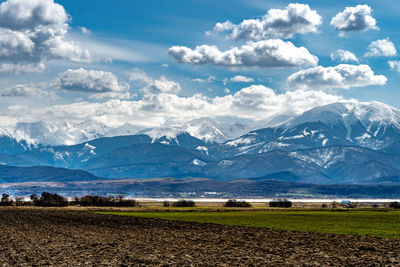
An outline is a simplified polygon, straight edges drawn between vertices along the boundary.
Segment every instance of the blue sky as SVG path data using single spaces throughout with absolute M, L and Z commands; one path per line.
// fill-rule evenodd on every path
M 30 37 L 40 53 L 28 56 L 25 50 L 7 47 L 9 55 L 0 57 L 0 63 L 11 65 L 14 71 L 4 71 L 0 74 L 1 106 L 0 110 L 3 124 L 20 121 L 51 120 L 76 120 L 93 119 L 110 124 L 121 124 L 125 122 L 146 126 L 155 126 L 178 123 L 198 117 L 230 117 L 234 120 L 260 120 L 278 113 L 298 113 L 317 105 L 339 100 L 354 99 L 361 101 L 380 101 L 399 108 L 400 60 L 400 35 L 398 30 L 400 5 L 397 1 L 320 1 L 292 2 L 301 4 L 295 8 L 306 8 L 308 16 L 321 19 L 304 32 L 296 25 L 291 36 L 281 35 L 285 28 L 273 29 L 274 33 L 254 38 L 234 38 L 232 30 L 245 20 L 262 20 L 270 9 L 285 11 L 291 2 L 283 1 L 238 1 L 185 0 L 175 1 L 128 1 L 124 0 L 72 1 L 32 0 L 44 10 L 53 8 L 58 12 L 66 11 L 70 19 L 51 19 L 52 30 L 60 31 L 44 42 L 36 37 Z M 269 58 L 261 58 L 255 64 L 253 55 L 245 63 L 220 62 L 210 54 L 203 56 L 201 64 L 195 63 L 188 53 L 197 53 L 196 45 L 215 46 L 222 52 L 260 42 L 269 47 L 273 43 L 283 48 L 288 49 L 288 43 L 294 46 L 294 50 L 285 50 L 281 56 L 286 57 L 288 53 L 294 53 L 289 61 L 266 64 Z M 335 16 L 359 5 L 370 8 L 363 16 L 371 16 L 376 24 L 358 25 L 352 30 L 338 30 L 330 21 Z M 0 14 L 0 28 L 4 29 L 3 38 L 11 31 L 32 36 L 39 36 L 37 28 L 7 23 L 7 5 L 16 7 L 24 5 L 22 0 L 1 1 Z M 380 50 L 371 56 L 365 56 L 372 42 L 386 40 L 383 44 L 391 43 L 397 51 L 385 53 Z M 351 72 L 368 71 L 363 77 L 344 78 L 341 64 L 351 65 Z M 352 52 L 358 61 L 341 61 L 338 54 L 333 61 L 331 54 L 339 50 Z M 212 31 L 216 23 L 230 21 L 233 25 L 230 30 L 205 34 Z M 333 74 L 343 75 L 340 83 L 315 76 Z M 53 10 L 48 14 L 42 13 L 44 19 L 38 22 L 30 18 L 31 22 L 48 26 L 48 16 L 56 16 Z M 184 60 L 173 46 L 185 47 L 188 51 Z M 30 66 L 36 71 L 15 71 L 16 67 Z M 100 81 L 108 86 L 95 85 Z M 111 105 L 116 112 L 108 112 Z M 238 58 L 242 59 L 247 55 L 241 54 Z M 321 67 L 311 73 L 310 69 Z M 301 46 L 308 52 L 300 51 Z M 392 69 L 387 61 L 392 61 Z

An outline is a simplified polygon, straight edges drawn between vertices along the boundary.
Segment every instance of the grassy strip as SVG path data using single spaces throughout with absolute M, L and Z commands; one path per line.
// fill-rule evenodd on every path
M 400 211 L 381 212 L 377 211 L 350 211 L 344 212 L 322 211 L 289 211 L 285 212 L 277 211 L 248 211 L 226 212 L 197 212 L 99 212 L 103 214 L 108 214 L 162 219 L 186 221 L 227 225 L 255 227 L 260 227 L 272 229 L 300 231 L 360 235 L 366 235 L 379 237 L 400 238 Z

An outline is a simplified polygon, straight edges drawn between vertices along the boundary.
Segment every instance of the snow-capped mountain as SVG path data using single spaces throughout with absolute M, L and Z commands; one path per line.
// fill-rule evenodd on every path
M 347 140 L 355 144 L 375 149 L 381 149 L 387 146 L 389 142 L 393 142 L 393 137 L 400 131 L 400 110 L 394 108 L 385 104 L 377 102 L 371 102 L 367 103 L 352 101 L 350 102 L 335 103 L 324 106 L 317 107 L 308 111 L 281 124 L 285 127 L 285 132 L 303 124 L 321 122 L 332 129 L 336 128 L 338 131 L 342 131 Z M 330 140 L 324 139 L 325 143 Z
M 263 153 L 275 150 L 282 150 L 289 151 L 301 149 L 306 149 L 330 146 L 359 146 L 371 149 L 394 153 L 399 153 L 400 143 L 400 110 L 378 102 L 365 103 L 355 102 L 340 102 L 314 108 L 299 115 L 280 123 L 272 127 L 252 131 L 240 137 L 216 146 L 210 147 L 209 152 L 217 158 L 221 158 L 237 156 L 243 154 L 248 154 Z
M 112 128 L 100 123 L 92 121 L 85 121 L 78 123 L 49 123 L 42 121 L 37 121 L 39 122 L 29 123 L 22 122 L 6 127 L 0 128 L 0 135 L 8 137 L 13 139 L 17 142 L 24 142 L 28 145 L 33 147 L 38 146 L 53 145 L 72 145 L 86 141 L 95 139 L 103 136 L 111 130 Z
M 246 125 L 235 123 L 228 124 L 205 118 L 190 121 L 182 125 L 171 127 L 159 127 L 143 129 L 142 127 L 127 123 L 121 126 L 115 127 L 111 127 L 101 123 L 93 121 L 85 121 L 77 123 L 65 122 L 67 123 L 50 123 L 42 121 L 31 123 L 22 122 L 17 124 L 5 127 L 0 127 L 0 138 L 5 140 L 0 140 L 0 144 L 3 143 L 0 147 L 0 152 L 5 153 L 18 152 L 36 147 L 64 145 L 73 145 L 103 137 L 123 136 L 141 134 L 146 134 L 154 140 L 165 139 L 165 144 L 172 140 L 176 143 L 178 135 L 184 134 L 188 134 L 207 143 L 220 143 L 240 136 L 248 131 Z M 3 149 L 7 146 L 18 146 L 18 149 Z
M 184 177 L 201 177 L 219 179 L 251 178 L 280 180 L 298 182 L 333 184 L 338 183 L 372 184 L 377 183 L 400 183 L 400 111 L 382 103 L 363 103 L 348 101 L 318 107 L 289 118 L 281 114 L 267 120 L 262 120 L 259 124 L 268 127 L 251 131 L 236 137 L 256 125 L 228 124 L 209 119 L 201 119 L 192 121 L 178 127 L 162 127 L 140 130 L 129 123 L 116 129 L 90 122 L 57 125 L 41 122 L 33 124 L 18 124 L 13 128 L 2 129 L 3 137 L 0 137 L 0 146 L 4 153 L 0 155 L 0 164 L 22 167 L 35 166 L 50 166 L 84 170 L 100 177 L 119 178 Z M 35 147 L 31 144 L 83 141 L 79 144 Z M 112 136 L 90 140 L 88 139 L 108 135 Z M 8 136 L 15 136 L 19 139 L 12 139 Z M 215 143 L 231 138 L 223 143 Z
M 184 124 L 179 126 L 169 127 L 161 127 L 145 129 L 136 134 L 145 134 L 149 136 L 154 140 L 159 140 L 157 139 L 164 138 L 170 140 L 176 139 L 176 136 L 181 134 L 186 133 L 209 144 L 217 143 L 221 143 L 231 139 L 236 138 L 242 135 L 248 131 L 248 126 L 244 124 L 236 123 L 224 123 L 208 118 L 198 119 L 192 120 Z

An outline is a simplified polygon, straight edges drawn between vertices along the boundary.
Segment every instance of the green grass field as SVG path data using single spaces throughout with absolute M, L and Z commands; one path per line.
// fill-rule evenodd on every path
M 400 211 L 370 211 L 350 210 L 348 211 L 250 211 L 214 212 L 108 212 L 100 212 L 106 214 L 142 217 L 195 222 L 254 227 L 261 227 L 273 229 L 331 233 L 359 235 L 365 235 L 381 237 L 400 238 Z

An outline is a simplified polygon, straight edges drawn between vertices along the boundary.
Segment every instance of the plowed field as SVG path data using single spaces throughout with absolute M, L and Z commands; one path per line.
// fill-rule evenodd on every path
M 339 266 L 350 265 L 368 266 L 379 265 L 400 265 L 400 239 L 395 239 L 316 233 L 306 233 L 233 226 L 225 226 L 187 222 L 97 214 L 87 211 L 80 211 L 65 209 L 36 209 L 2 208 L 0 212 L 0 265 L 7 266 L 159 266 L 167 265 L 176 266 L 236 266 L 335 265 Z

